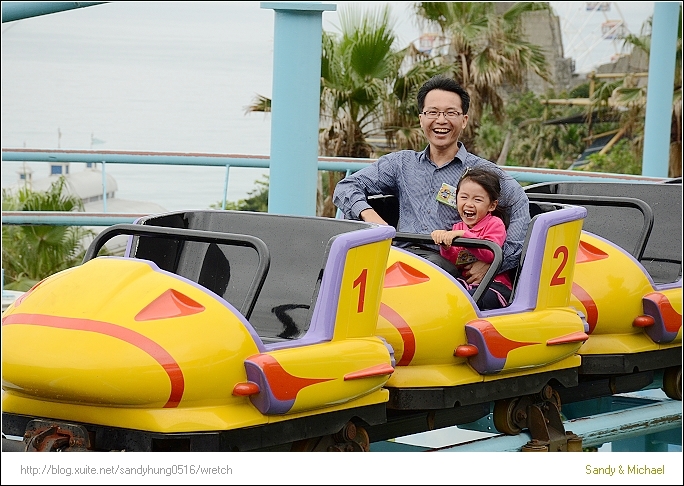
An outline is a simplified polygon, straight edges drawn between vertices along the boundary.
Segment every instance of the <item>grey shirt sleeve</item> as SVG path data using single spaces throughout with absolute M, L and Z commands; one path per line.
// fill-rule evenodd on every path
M 360 213 L 365 210 L 371 208 L 370 204 L 367 201 L 367 196 L 379 194 L 390 194 L 394 192 L 392 186 L 384 181 L 392 181 L 394 176 L 389 174 L 387 170 L 391 170 L 392 165 L 388 157 L 384 156 L 379 159 L 375 162 L 352 174 L 346 177 L 337 184 L 333 196 L 333 203 L 341 210 L 344 215 L 345 219 L 360 219 Z
M 510 215 L 510 221 L 507 231 L 507 237 L 503 249 L 503 262 L 501 267 L 501 271 L 509 270 L 519 265 L 523 246 L 530 220 L 529 207 L 529 200 L 521 185 L 514 179 L 506 174 L 502 179 L 502 205 L 507 207 Z

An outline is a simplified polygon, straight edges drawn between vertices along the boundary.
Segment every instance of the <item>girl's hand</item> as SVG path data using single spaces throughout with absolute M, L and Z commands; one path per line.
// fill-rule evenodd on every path
M 444 230 L 435 230 L 431 232 L 431 236 L 435 244 L 442 244 L 443 238 L 443 234 L 447 232 Z
M 434 230 L 431 234 L 433 241 L 437 244 L 443 245 L 448 248 L 452 245 L 452 241 L 455 237 L 459 236 L 456 231 Z

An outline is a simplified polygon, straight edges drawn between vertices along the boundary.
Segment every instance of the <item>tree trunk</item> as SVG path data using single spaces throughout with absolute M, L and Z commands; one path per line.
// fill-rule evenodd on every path
M 669 165 L 668 176 L 672 178 L 681 177 L 682 175 L 682 146 L 681 142 L 675 142 L 670 144 L 669 157 Z
M 507 164 L 506 163 L 507 155 L 510 149 L 511 139 L 511 133 L 509 130 L 506 135 L 502 149 L 500 154 L 497 160 L 497 165 L 503 166 Z

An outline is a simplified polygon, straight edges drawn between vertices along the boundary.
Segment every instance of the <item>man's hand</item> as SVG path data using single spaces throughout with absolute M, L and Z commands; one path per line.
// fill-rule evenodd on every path
M 373 209 L 370 208 L 362 211 L 361 210 L 360 217 L 363 221 L 373 223 L 384 225 L 388 225 L 388 223 Z
M 467 283 L 479 285 L 484 277 L 486 273 L 491 265 L 482 261 L 477 261 L 463 267 L 462 275 L 466 279 Z

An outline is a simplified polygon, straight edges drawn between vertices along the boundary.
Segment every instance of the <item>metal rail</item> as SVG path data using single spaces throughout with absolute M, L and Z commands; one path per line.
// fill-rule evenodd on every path
M 119 224 L 133 223 L 138 219 L 145 216 L 149 216 L 149 214 L 130 213 L 97 213 L 75 212 L 53 211 L 2 211 L 2 225 L 41 225 L 64 226 L 108 226 Z
M 571 419 L 563 422 L 565 430 L 574 433 L 582 439 L 582 448 L 599 447 L 607 443 L 656 434 L 680 428 L 678 445 L 681 445 L 682 409 L 682 402 L 670 399 L 658 399 L 633 396 L 612 396 L 610 401 L 621 401 L 620 405 L 628 408 Z M 371 444 L 371 451 L 456 452 L 518 452 L 533 438 L 526 430 L 515 436 L 500 434 L 489 437 L 438 447 L 430 447 L 393 442 L 380 442 Z M 467 426 L 460 427 L 468 430 Z
M 189 166 L 226 167 L 226 172 L 221 207 L 226 208 L 229 175 L 231 167 L 252 168 L 269 168 L 272 159 L 268 156 L 258 155 L 195 153 L 63 150 L 4 148 L 2 154 L 2 162 L 36 162 L 51 163 L 62 162 L 85 163 L 101 163 L 103 174 L 103 203 L 105 211 L 101 213 L 91 213 L 92 219 L 88 221 L 86 216 L 76 216 L 77 213 L 64 214 L 55 212 L 51 215 L 28 211 L 2 212 L 2 224 L 42 224 L 59 225 L 106 226 L 119 223 L 131 223 L 140 215 L 130 214 L 111 214 L 106 211 L 106 163 L 154 165 L 184 165 Z M 572 181 L 596 181 L 634 183 L 664 182 L 669 178 L 539 168 L 504 166 L 501 168 L 520 182 L 534 183 Z M 359 170 L 378 159 L 366 159 L 320 156 L 318 160 L 318 170 L 343 172 L 350 174 Z M 105 216 L 115 216 L 111 221 Z
M 654 216 L 652 208 L 645 202 L 639 199 L 626 197 L 603 196 L 591 195 L 561 194 L 550 194 L 527 192 L 528 200 L 542 202 L 546 201 L 587 206 L 620 207 L 631 207 L 639 210 L 642 214 L 644 222 L 632 254 L 637 260 L 641 260 L 647 243 L 654 224 Z
M 210 243 L 236 246 L 249 247 L 255 250 L 258 256 L 258 266 L 243 303 L 239 310 L 245 317 L 249 319 L 265 281 L 270 265 L 270 253 L 265 243 L 258 237 L 247 235 L 190 229 L 126 224 L 118 224 L 110 227 L 101 232 L 92 242 L 86 252 L 83 260 L 83 264 L 97 257 L 98 253 L 108 240 L 118 235 L 129 235 L 139 237 L 146 237 L 179 241 L 186 241 Z
M 262 155 L 190 153 L 75 150 L 31 149 L 17 148 L 2 148 L 2 162 L 43 162 L 106 163 L 202 166 L 269 168 L 271 163 L 271 157 Z M 600 180 L 610 182 L 661 182 L 669 178 L 622 174 L 511 166 L 500 167 L 517 180 L 532 183 L 574 180 L 579 181 Z M 369 158 L 320 157 L 318 159 L 318 170 L 354 172 L 377 160 Z

